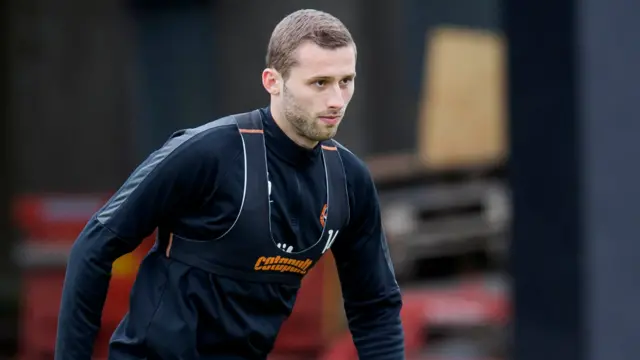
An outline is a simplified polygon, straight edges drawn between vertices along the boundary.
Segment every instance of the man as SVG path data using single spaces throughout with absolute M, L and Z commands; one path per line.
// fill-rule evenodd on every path
M 73 245 L 65 280 L 59 321 L 56 354 L 58 360 L 90 360 L 107 290 L 112 262 L 137 246 L 157 228 L 157 243 L 142 263 L 130 299 L 130 310 L 111 338 L 109 359 L 265 359 L 272 348 L 281 325 L 291 313 L 301 280 L 330 248 L 338 268 L 349 325 L 360 359 L 404 359 L 403 333 L 400 320 L 401 295 L 393 273 L 383 232 L 376 190 L 364 163 L 333 139 L 354 91 L 356 47 L 348 30 L 337 18 L 316 10 L 301 10 L 287 16 L 276 26 L 270 41 L 262 82 L 271 99 L 269 107 L 216 120 L 201 127 L 177 132 L 133 172 L 121 188 L 92 218 Z

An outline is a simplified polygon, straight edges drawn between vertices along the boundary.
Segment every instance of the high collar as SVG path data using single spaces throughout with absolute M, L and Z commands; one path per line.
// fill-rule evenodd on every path
M 268 151 L 272 153 L 281 159 L 293 165 L 299 165 L 303 163 L 313 161 L 320 158 L 321 148 L 320 143 L 312 149 L 305 148 L 297 144 L 282 131 L 273 118 L 270 107 L 260 109 L 262 116 L 266 146 Z

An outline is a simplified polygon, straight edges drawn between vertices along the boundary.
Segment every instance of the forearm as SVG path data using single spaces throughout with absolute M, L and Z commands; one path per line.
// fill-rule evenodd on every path
M 113 243 L 121 241 L 97 221 L 91 220 L 72 247 L 66 273 L 62 295 L 58 323 L 55 356 L 55 360 L 91 360 L 95 339 L 100 327 L 102 311 L 108 291 L 111 269 L 113 261 L 118 256 L 115 249 L 122 249 Z
M 404 349 L 404 335 L 400 317 L 400 312 L 402 305 L 401 295 L 398 289 L 377 299 L 365 302 L 345 302 L 345 308 L 351 333 L 360 359 L 365 360 L 403 360 L 405 356 Z

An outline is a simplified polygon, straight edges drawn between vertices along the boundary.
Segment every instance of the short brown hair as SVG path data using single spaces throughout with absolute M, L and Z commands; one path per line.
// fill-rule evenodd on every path
M 268 47 L 266 58 L 266 66 L 274 69 L 279 72 L 286 78 L 290 70 L 296 63 L 294 55 L 296 49 L 305 41 L 310 41 L 323 48 L 334 49 L 351 45 L 356 47 L 348 28 L 338 19 L 332 15 L 321 11 L 309 9 L 303 9 L 290 14 L 278 23 L 271 36 Z

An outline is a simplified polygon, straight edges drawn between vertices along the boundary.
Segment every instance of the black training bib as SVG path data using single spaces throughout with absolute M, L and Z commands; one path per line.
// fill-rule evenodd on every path
M 267 164 L 265 142 L 260 112 L 256 111 L 232 116 L 236 122 L 243 142 L 244 154 L 244 188 L 239 215 L 231 228 L 219 238 L 206 241 L 195 241 L 182 238 L 174 234 L 160 232 L 160 243 L 166 244 L 166 255 L 175 260 L 202 269 L 211 273 L 241 280 L 295 284 L 299 284 L 301 280 L 331 246 L 349 220 L 349 208 L 345 172 L 339 153 L 333 141 L 326 141 L 321 144 L 325 170 L 326 186 L 325 206 L 319 220 L 322 226 L 322 233 L 315 239 L 308 239 L 311 245 L 304 249 L 294 249 L 288 245 L 287 239 L 275 239 L 272 234 L 270 216 L 270 187 Z

